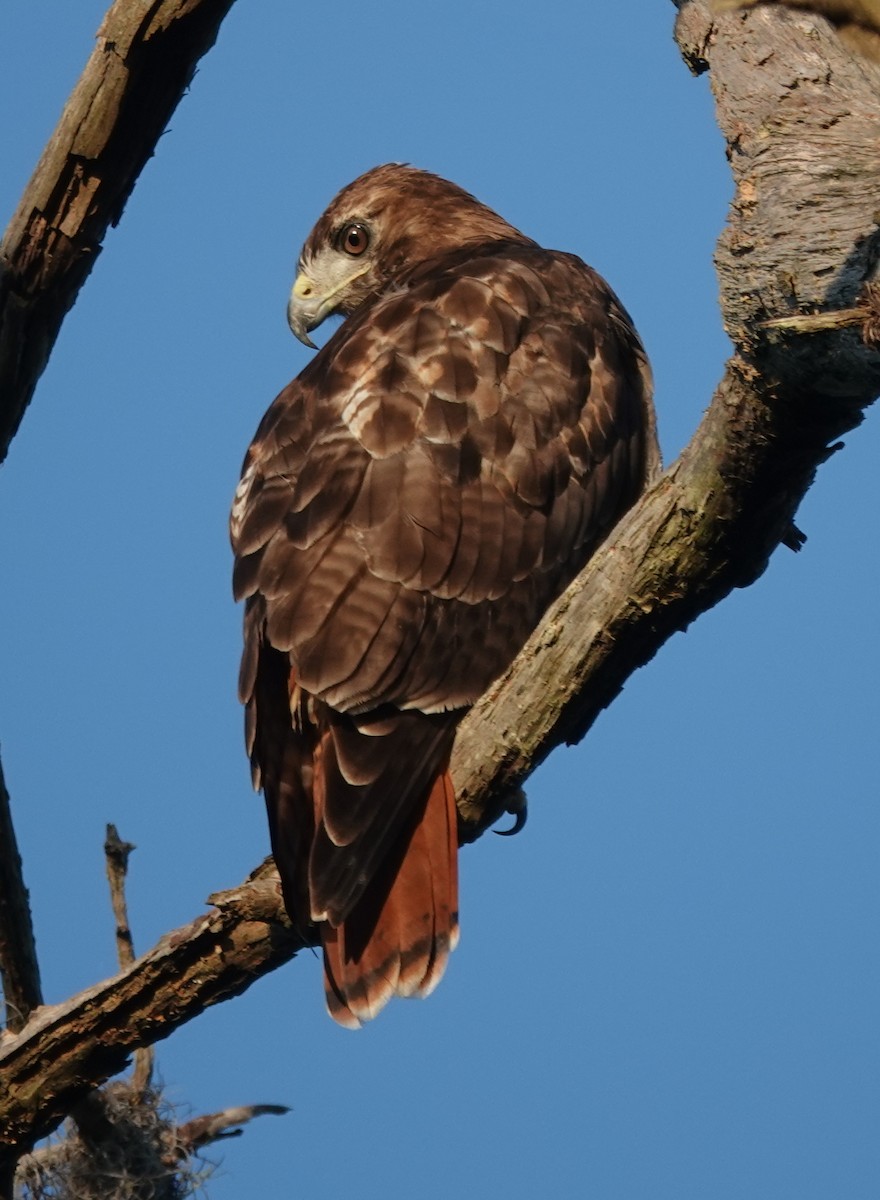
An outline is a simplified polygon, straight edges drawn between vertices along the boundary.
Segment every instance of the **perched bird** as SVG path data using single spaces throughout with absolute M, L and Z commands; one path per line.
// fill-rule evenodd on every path
M 340 192 L 321 216 L 302 249 L 288 311 L 290 327 L 301 341 L 329 315 L 341 314 L 345 322 L 268 410 L 247 453 L 231 516 L 235 595 L 246 602 L 240 687 L 255 788 L 262 787 L 286 906 L 297 928 L 321 927 L 328 1009 L 337 1022 L 354 1027 L 375 1015 L 392 995 L 426 995 L 437 983 L 458 937 L 457 812 L 447 762 L 463 713 L 514 658 L 550 603 L 567 585 L 641 491 L 658 463 L 648 362 L 629 317 L 607 284 L 576 256 L 543 249 L 458 186 L 408 165 L 389 164 L 370 170 Z

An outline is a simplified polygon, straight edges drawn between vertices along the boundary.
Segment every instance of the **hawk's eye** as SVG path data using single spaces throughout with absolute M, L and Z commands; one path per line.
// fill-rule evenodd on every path
M 341 230 L 338 240 L 339 247 L 348 254 L 355 257 L 360 255 L 367 249 L 369 238 L 366 228 L 358 223 L 349 223 Z

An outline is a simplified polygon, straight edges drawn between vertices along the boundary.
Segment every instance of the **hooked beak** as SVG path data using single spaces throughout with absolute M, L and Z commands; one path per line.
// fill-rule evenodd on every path
M 291 330 L 298 340 L 309 348 L 317 348 L 308 335 L 309 331 L 317 327 L 327 314 L 327 308 L 314 282 L 301 271 L 297 277 L 290 295 L 287 312 L 288 322 Z
M 293 287 L 288 304 L 288 321 L 293 334 L 306 346 L 316 348 L 307 334 L 336 312 L 346 312 L 346 297 L 350 299 L 352 284 L 371 269 L 367 262 L 355 270 L 336 253 L 328 257 L 320 257 L 309 262 L 307 272 L 301 266 Z

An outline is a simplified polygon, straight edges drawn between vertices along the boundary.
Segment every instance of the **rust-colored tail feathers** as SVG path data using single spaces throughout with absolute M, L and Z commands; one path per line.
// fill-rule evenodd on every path
M 260 646 L 262 668 L 253 687 L 248 676 L 243 690 L 248 708 L 248 737 L 256 784 L 264 788 L 273 849 L 289 914 L 307 939 L 309 927 L 318 924 L 324 947 L 325 988 L 329 1013 L 342 1025 L 355 1028 L 376 1015 L 392 996 L 427 995 L 437 985 L 458 939 L 457 810 L 447 763 L 460 712 L 429 714 L 388 709 L 350 718 L 301 693 L 286 657 L 266 645 Z
M 356 905 L 337 928 L 326 922 L 322 927 L 326 1000 L 329 1014 L 340 1024 L 354 1029 L 376 1016 L 392 996 L 427 996 L 441 980 L 449 954 L 458 942 L 457 826 L 454 793 L 448 771 L 444 770 L 435 780 L 422 813 L 408 841 L 404 838 L 397 852 L 388 857 Z

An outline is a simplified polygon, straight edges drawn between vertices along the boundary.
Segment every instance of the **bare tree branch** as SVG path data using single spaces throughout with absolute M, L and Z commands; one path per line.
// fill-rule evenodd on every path
M 681 3 L 676 35 L 684 57 L 697 70 L 711 69 L 718 119 L 726 139 L 737 192 L 716 251 L 724 322 L 737 347 L 707 413 L 690 445 L 623 522 L 553 610 L 509 672 L 485 696 L 465 721 L 453 759 L 462 815 L 476 835 L 505 807 L 505 796 L 555 745 L 579 740 L 637 667 L 648 661 L 665 640 L 729 593 L 758 579 L 776 545 L 788 540 L 797 506 L 839 437 L 862 422 L 864 408 L 880 393 L 880 355 L 855 327 L 794 331 L 766 327 L 767 319 L 869 307 L 860 317 L 866 334 L 876 320 L 873 280 L 880 255 L 877 198 L 880 181 L 880 95 L 875 68 L 851 55 L 821 19 L 813 36 L 800 17 L 772 7 L 712 21 L 705 3 Z
M 0 1154 L 0 1197 L 13 1196 L 13 1177 L 36 1194 L 130 1197 L 136 1194 L 154 1197 L 182 1195 L 183 1182 L 193 1175 L 193 1156 L 208 1144 L 242 1135 L 242 1125 L 262 1114 L 286 1114 L 288 1107 L 271 1104 L 235 1106 L 177 1124 L 160 1091 L 151 1087 L 153 1048 L 150 1044 L 137 1046 L 132 1078 L 88 1090 L 72 1105 L 63 1138 L 41 1150 L 23 1155 L 19 1152 L 36 1139 L 36 1130 Z M 107 825 L 105 855 L 116 924 L 118 956 L 124 972 L 135 964 L 124 890 L 129 855 L 135 846 L 121 840 L 114 825 Z M 42 1065 L 33 1078 L 42 1105 Z M 197 922 L 181 935 L 196 931 Z M 53 1010 L 42 1009 L 44 1017 Z
M 114 917 L 118 963 L 123 971 L 135 962 L 134 946 L 128 916 L 125 887 L 129 856 L 136 847 L 120 838 L 115 825 L 111 823 L 107 825 L 104 848 L 106 868 Z M 144 1096 L 151 1083 L 154 1061 L 152 1044 L 137 1048 L 134 1058 L 134 1067 L 131 1079 L 131 1089 L 135 1095 Z
M 0 245 L 0 459 L 2 463 L 49 356 L 63 320 L 90 271 L 109 226 L 117 224 L 136 181 L 194 74 L 199 59 L 214 43 L 219 27 L 234 0 L 115 0 L 99 30 L 96 47 L 61 116 Z
M 13 1033 L 21 1030 L 33 1009 L 43 1003 L 38 962 L 27 889 L 24 884 L 23 872 L 13 825 L 10 800 L 0 764 L 0 980 L 3 992 L 6 1028 Z
M 287 1106 L 267 1104 L 236 1106 L 195 1118 L 178 1127 L 176 1132 L 180 1147 L 184 1153 L 189 1154 L 217 1141 L 240 1136 L 243 1131 L 240 1127 L 260 1115 L 285 1115 L 291 1111 Z
M 274 868 L 270 862 L 259 868 L 245 885 L 213 898 L 219 906 L 161 939 L 159 943 L 124 972 L 90 988 L 62 1004 L 36 1010 L 26 1028 L 0 1052 L 3 1091 L 0 1100 L 0 1144 L 26 1144 L 48 1133 L 88 1089 L 124 1069 L 132 1049 L 161 1039 L 207 1007 L 241 993 L 252 982 L 292 957 L 301 944 L 284 912 Z
M 243 1125 L 262 1115 L 286 1115 L 290 1110 L 285 1106 L 269 1104 L 235 1106 L 176 1125 L 173 1121 L 173 1111 L 160 1094 L 151 1091 L 144 1100 L 135 1096 L 125 1083 L 115 1081 L 99 1093 L 104 1105 L 105 1129 L 97 1121 L 86 1138 L 75 1128 L 66 1129 L 64 1138 L 53 1140 L 21 1158 L 16 1181 L 22 1194 L 29 1197 L 63 1197 L 67 1200 L 133 1200 L 140 1197 L 151 1200 L 178 1200 L 184 1196 L 202 1194 L 202 1186 L 214 1168 L 199 1152 L 211 1144 L 243 1135 Z
M 106 826 L 106 834 L 104 846 L 106 870 L 110 890 L 111 906 L 114 914 L 117 957 L 121 969 L 125 969 L 135 961 L 132 935 L 128 918 L 125 888 L 129 854 L 136 848 L 134 844 L 123 841 L 119 835 L 115 825 L 111 823 Z
M 4 458 L 51 352 L 62 323 L 90 271 L 109 226 L 118 222 L 135 182 L 193 76 L 198 60 L 212 45 L 233 0 L 116 0 L 104 19 L 94 51 L 44 151 L 0 245 L 0 463 Z M 0 796 L 0 870 L 3 874 L 0 929 L 3 981 L 9 1025 L 14 1031 L 40 1001 L 39 977 L 29 913 L 5 787 Z M 15 1155 L 0 1155 L 0 1195 L 11 1194 Z

